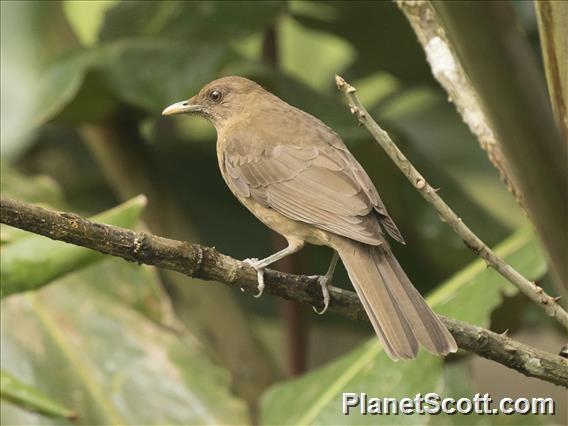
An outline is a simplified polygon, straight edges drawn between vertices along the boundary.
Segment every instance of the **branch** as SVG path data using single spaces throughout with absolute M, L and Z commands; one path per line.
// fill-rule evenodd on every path
M 347 98 L 351 111 L 356 117 L 359 122 L 365 126 L 374 138 L 417 190 L 436 210 L 443 221 L 447 222 L 454 231 L 474 253 L 480 256 L 486 261 L 487 265 L 492 267 L 549 314 L 557 319 L 564 327 L 568 328 L 568 313 L 558 304 L 556 299 L 550 296 L 540 287 L 528 280 L 499 257 L 469 229 L 427 182 L 398 148 L 383 129 L 373 120 L 356 95 L 356 89 L 345 81 L 342 77 L 336 75 L 336 83 L 339 89 Z
M 485 151 L 491 163 L 499 170 L 501 178 L 510 192 L 514 195 L 518 202 L 522 206 L 520 195 L 511 178 L 504 160 L 493 130 L 486 115 L 482 109 L 478 98 L 461 64 L 447 39 L 445 32 L 439 22 L 435 11 L 429 1 L 410 1 L 398 0 L 397 4 L 406 16 L 424 50 L 433 75 L 448 94 L 450 101 L 454 103 L 458 112 L 471 131 L 477 138 L 481 147 Z
M 206 280 L 217 281 L 253 294 L 257 293 L 257 274 L 253 268 L 212 248 L 156 236 L 150 234 L 92 222 L 73 214 L 52 211 L 26 203 L 3 198 L 0 202 L 0 214 L 2 223 L 54 239 L 85 247 L 130 261 L 152 265 Z M 461 348 L 497 362 L 531 377 L 535 377 L 568 388 L 568 360 L 525 345 L 507 337 L 476 326 L 455 320 L 441 317 Z M 265 292 L 274 295 L 319 307 L 322 305 L 320 286 L 315 279 L 306 277 L 267 270 Z M 330 287 L 331 301 L 329 310 L 351 319 L 368 320 L 364 310 L 355 292 Z

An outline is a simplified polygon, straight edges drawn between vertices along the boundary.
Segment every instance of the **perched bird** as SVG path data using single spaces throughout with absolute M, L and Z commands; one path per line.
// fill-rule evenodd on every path
M 301 249 L 305 243 L 329 246 L 335 251 L 328 273 L 320 279 L 326 308 L 329 302 L 327 286 L 331 279 L 339 256 L 345 265 L 353 285 L 387 354 L 393 359 L 411 359 L 416 357 L 420 343 L 431 353 L 445 355 L 458 349 L 452 336 L 413 286 L 393 254 L 385 237 L 385 232 L 397 241 L 404 243 L 402 236 L 387 211 L 368 175 L 349 151 L 336 132 L 311 115 L 286 103 L 254 82 L 245 78 L 233 76 L 221 78 L 209 83 L 190 99 L 167 106 L 162 115 L 186 113 L 197 114 L 209 120 L 216 127 L 218 163 L 224 180 L 240 202 L 269 227 L 287 238 L 288 247 L 262 260 L 252 259 L 247 260 L 258 272 L 260 296 L 264 284 L 263 271 L 267 266 Z

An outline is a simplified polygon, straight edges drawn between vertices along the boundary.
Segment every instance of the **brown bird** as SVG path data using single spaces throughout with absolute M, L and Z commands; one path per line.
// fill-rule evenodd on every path
M 430 352 L 443 355 L 457 351 L 457 346 L 451 334 L 413 286 L 391 251 L 383 230 L 398 242 L 405 242 L 387 211 L 372 181 L 336 133 L 318 119 L 288 104 L 252 81 L 241 77 L 225 77 L 209 83 L 196 95 L 188 100 L 171 105 L 163 111 L 163 115 L 186 113 L 197 114 L 209 120 L 216 127 L 218 163 L 224 180 L 240 202 L 269 227 L 287 238 L 288 247 L 262 260 L 252 259 L 246 260 L 258 271 L 260 297 L 264 285 L 263 270 L 269 265 L 301 249 L 307 243 L 332 247 L 334 254 L 329 270 L 319 281 L 324 295 L 325 310 L 329 302 L 328 284 L 331 280 L 338 256 L 342 259 L 355 289 L 387 354 L 393 359 L 411 359 L 416 357 L 420 343 Z

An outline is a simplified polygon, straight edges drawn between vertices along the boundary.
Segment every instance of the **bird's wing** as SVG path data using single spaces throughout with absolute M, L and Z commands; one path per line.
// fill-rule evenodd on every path
M 227 175 L 242 196 L 251 197 L 258 202 L 279 212 L 289 218 L 311 224 L 317 227 L 367 244 L 378 245 L 382 239 L 379 224 L 385 216 L 393 226 L 385 226 L 385 230 L 401 242 L 400 233 L 388 215 L 371 181 L 362 168 L 346 149 L 340 149 L 330 144 L 319 144 L 315 146 L 305 146 L 279 145 L 265 149 L 255 155 L 233 152 L 228 152 L 224 155 Z M 378 215 L 372 214 L 373 210 L 377 211 Z

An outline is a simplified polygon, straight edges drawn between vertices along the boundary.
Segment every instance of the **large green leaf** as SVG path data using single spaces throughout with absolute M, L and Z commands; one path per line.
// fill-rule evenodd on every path
M 54 207 L 64 207 L 62 189 L 55 180 L 47 175 L 24 175 L 8 165 L 4 163 L 0 169 L 0 190 L 3 196 L 7 197 L 14 198 L 32 203 L 40 203 Z
M 58 241 L 54 241 L 41 236 L 30 236 L 1 247 L 0 272 L 1 281 L 0 294 L 2 298 L 12 294 L 37 289 L 44 285 L 61 276 L 104 258 L 104 255 L 92 250 Z M 136 223 L 146 202 L 146 197 L 139 196 L 91 219 L 95 221 L 125 227 L 133 227 Z
M 184 339 L 125 305 L 123 301 L 100 291 L 101 280 L 109 278 L 107 271 L 110 261 L 115 269 L 125 269 L 113 275 L 113 284 L 125 290 L 130 286 L 132 292 L 145 281 L 156 280 L 156 276 L 146 273 L 149 268 L 136 267 L 118 259 L 111 259 L 67 276 L 38 292 L 15 295 L 2 301 L 2 367 L 19 380 L 30 385 L 77 413 L 77 424 L 87 425 L 214 424 L 248 424 L 246 405 L 232 396 L 229 391 L 230 379 L 226 371 L 212 364 L 207 358 L 201 345 L 187 334 Z M 9 425 L 61 424 L 61 422 L 23 410 L 9 403 L 2 402 L 0 423 Z
M 218 44 L 192 43 L 182 43 L 167 41 L 139 39 L 120 41 L 100 47 L 100 60 L 103 64 L 100 68 L 113 92 L 125 103 L 157 113 L 170 103 L 184 99 L 192 95 L 217 74 L 231 56 L 227 48 Z
M 489 327 L 490 321 L 490 313 L 500 304 L 503 293 L 510 296 L 517 294 L 519 290 L 506 280 L 492 268 L 488 268 L 484 260 L 478 259 L 451 278 L 432 293 L 427 299 L 439 314 L 478 325 L 485 328 Z M 510 237 L 496 248 L 496 252 L 518 271 L 530 280 L 535 280 L 543 276 L 546 271 L 546 261 L 539 241 L 530 228 L 526 225 Z
M 285 6 L 285 2 L 277 1 L 241 1 L 237 2 L 227 1 L 170 1 L 166 2 L 132 1 L 122 1 L 107 11 L 104 22 L 100 31 L 100 40 L 105 41 L 134 36 L 149 37 L 165 37 L 177 40 L 215 40 L 227 42 L 235 38 L 246 36 L 263 29 L 274 22 Z
M 116 100 L 156 113 L 169 103 L 188 96 L 216 75 L 231 56 L 226 43 L 203 43 L 199 37 L 177 37 L 173 39 L 148 38 L 142 33 L 136 38 L 123 39 L 105 38 L 105 42 L 87 47 L 79 47 L 75 36 L 71 31 L 59 2 L 2 2 L 2 153 L 18 154 L 37 128 L 62 113 L 67 121 L 98 120 L 111 113 L 116 106 Z M 189 26 L 175 12 L 169 19 L 175 21 L 169 29 L 194 28 L 199 21 L 206 28 L 208 19 L 217 19 L 209 16 L 209 7 L 224 9 L 218 13 L 228 19 L 227 13 L 240 6 L 229 3 L 219 6 L 213 3 L 191 5 L 191 10 L 201 10 L 202 19 Z M 274 17 L 281 5 L 269 4 L 255 9 L 259 15 L 257 29 Z M 137 13 L 130 11 L 130 1 L 117 4 L 119 10 L 128 9 L 120 19 L 128 21 L 121 27 L 130 28 Z M 168 2 L 142 2 L 136 5 L 138 9 L 167 7 Z M 185 10 L 186 2 L 180 2 L 178 6 Z
M 348 417 L 341 414 L 340 405 L 343 392 L 366 393 L 371 396 L 385 396 L 394 397 L 413 396 L 420 392 L 424 394 L 436 390 L 443 371 L 443 359 L 423 352 L 414 361 L 395 363 L 388 358 L 375 338 L 345 356 L 299 379 L 276 386 L 266 394 L 262 402 L 261 415 L 264 424 L 376 424 L 376 418 L 353 413 Z M 483 261 L 478 260 L 444 284 L 427 299 L 436 311 L 466 321 L 484 325 L 488 324 L 490 315 L 495 306 L 500 303 L 502 291 L 515 292 L 514 288 L 501 277 L 485 267 Z M 498 247 L 495 251 L 530 279 L 538 279 L 546 270 L 544 255 L 532 231 L 523 228 Z M 429 424 L 429 418 L 425 416 L 389 417 L 389 424 Z
M 35 389 L 21 382 L 10 374 L 0 369 L 0 398 L 10 402 L 31 411 L 48 416 L 55 417 L 60 417 L 68 419 L 74 419 L 76 415 L 74 412 L 62 406 Z
M 7 164 L 3 164 L 0 168 L 0 191 L 4 197 L 14 198 L 36 204 L 39 203 L 52 207 L 64 209 L 63 194 L 60 187 L 55 180 L 49 176 L 45 175 L 25 176 L 12 167 Z M 2 224 L 0 226 L 0 242 L 4 244 L 30 235 L 25 231 Z
M 2 113 L 2 155 L 14 155 L 19 153 L 26 145 L 37 126 L 60 109 L 69 99 L 80 83 L 85 66 L 86 58 L 82 55 L 63 56 L 58 62 L 58 67 L 51 66 L 53 59 L 74 46 L 73 40 L 59 2 L 27 1 L 23 2 L 1 2 L 1 66 L 2 80 L 1 91 Z

